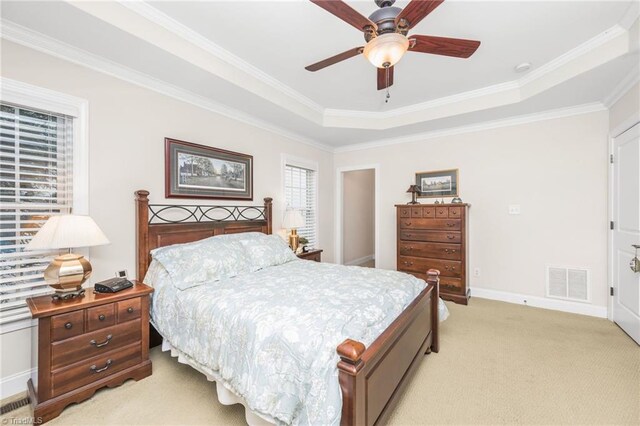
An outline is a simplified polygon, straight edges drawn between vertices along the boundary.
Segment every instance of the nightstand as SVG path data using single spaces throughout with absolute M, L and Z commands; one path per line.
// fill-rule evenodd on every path
M 297 254 L 297 255 L 300 259 L 316 261 L 317 262 L 321 262 L 321 253 L 324 251 L 321 249 L 312 249 L 307 252 Z
M 97 389 L 107 386 L 114 387 L 131 378 L 139 380 L 151 375 L 152 367 L 149 358 L 149 296 L 153 289 L 143 284 L 134 281 L 134 287 L 111 294 L 95 294 L 92 289 L 87 289 L 84 297 L 65 301 L 53 301 L 50 295 L 26 299 L 33 317 L 38 319 L 38 383 L 36 388 L 30 378 L 28 385 L 29 396 L 34 412 L 34 417 L 44 423 L 58 416 L 68 404 L 82 402 L 91 397 Z

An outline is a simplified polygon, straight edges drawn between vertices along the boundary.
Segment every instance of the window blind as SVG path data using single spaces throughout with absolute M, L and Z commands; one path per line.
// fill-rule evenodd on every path
M 314 247 L 317 242 L 317 223 L 316 192 L 317 186 L 316 179 L 317 171 L 290 165 L 285 165 L 285 199 L 287 204 L 287 208 L 291 208 L 300 210 L 305 220 L 305 226 L 297 230 L 299 235 L 306 238 L 310 247 Z
M 0 325 L 31 317 L 25 301 L 27 297 L 51 293 L 51 288 L 45 283 L 43 272 L 58 251 L 24 251 L 25 247 L 38 230 L 52 214 L 70 213 L 72 201 L 72 117 L 35 110 L 1 102 L 0 107 Z

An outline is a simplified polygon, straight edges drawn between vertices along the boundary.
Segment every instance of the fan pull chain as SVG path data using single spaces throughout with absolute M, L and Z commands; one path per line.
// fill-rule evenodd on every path
M 385 103 L 388 103 L 390 98 L 389 83 L 389 66 L 387 66 L 386 68 L 385 66 L 386 76 L 386 96 Z

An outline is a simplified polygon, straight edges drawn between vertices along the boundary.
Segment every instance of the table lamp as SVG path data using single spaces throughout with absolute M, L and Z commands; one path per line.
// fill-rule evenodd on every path
M 289 244 L 293 251 L 296 252 L 298 248 L 299 244 L 299 237 L 297 233 L 297 228 L 303 227 L 305 224 L 304 218 L 299 210 L 292 209 L 288 209 L 285 213 L 283 220 L 282 226 L 287 229 L 291 229 L 291 233 L 289 236 Z
M 109 241 L 90 216 L 67 214 L 51 216 L 27 245 L 25 250 L 43 250 L 68 249 L 69 253 L 57 256 L 49 265 L 44 272 L 44 280 L 57 291 L 53 299 L 67 299 L 84 295 L 82 285 L 91 274 L 92 270 L 90 262 L 82 256 L 71 252 L 72 248 L 88 247 L 109 244 Z
M 420 193 L 420 188 L 417 186 L 419 185 L 410 185 L 410 186 L 406 192 L 412 194 L 412 201 L 407 203 L 408 204 L 419 204 L 419 203 L 416 199 L 416 194 Z

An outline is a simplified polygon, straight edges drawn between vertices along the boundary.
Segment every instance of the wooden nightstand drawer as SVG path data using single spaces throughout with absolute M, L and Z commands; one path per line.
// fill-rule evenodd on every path
M 297 254 L 297 255 L 300 259 L 321 262 L 321 255 L 323 250 L 319 249 L 313 249 L 307 252 Z
M 140 341 L 141 337 L 141 325 L 139 319 L 135 321 L 106 328 L 58 342 L 52 344 L 51 367 L 54 370 L 110 351 Z
M 141 314 L 141 303 L 139 298 L 135 298 L 117 302 L 116 306 L 117 318 L 117 322 L 120 323 L 126 322 L 135 319 L 139 318 Z
M 81 310 L 63 314 L 52 316 L 51 321 L 51 337 L 52 341 L 58 341 L 79 335 L 84 333 L 84 310 Z
M 92 358 L 52 372 L 51 379 L 52 389 L 52 393 L 54 397 L 87 384 L 91 383 L 131 366 L 138 364 L 142 361 L 141 357 L 140 342 L 138 342 L 122 349 L 116 350 L 97 357 Z
M 87 332 L 92 331 L 111 326 L 115 324 L 115 304 L 109 304 L 87 309 Z

